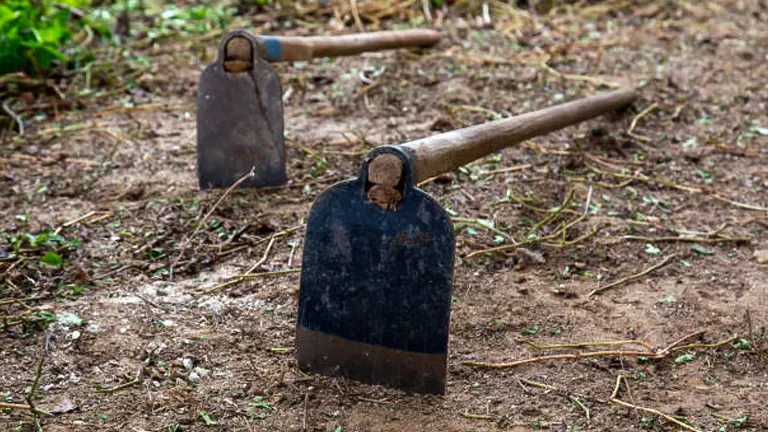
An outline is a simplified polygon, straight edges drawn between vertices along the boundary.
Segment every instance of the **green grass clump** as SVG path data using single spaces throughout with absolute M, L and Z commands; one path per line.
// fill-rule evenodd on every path
M 86 51 L 80 47 L 73 46 L 75 36 L 84 31 L 96 32 L 102 34 L 109 34 L 107 26 L 94 25 L 87 17 L 76 16 L 73 9 L 89 5 L 89 0 L 62 0 L 55 2 L 48 0 L 8 0 L 0 3 L 0 75 L 22 71 L 32 76 L 44 76 L 58 64 L 65 64 L 75 59 L 68 55 L 68 51 L 81 56 Z

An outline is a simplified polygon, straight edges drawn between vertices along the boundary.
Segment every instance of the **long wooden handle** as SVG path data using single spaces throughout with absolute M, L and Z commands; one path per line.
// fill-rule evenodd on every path
M 271 62 L 308 60 L 319 57 L 350 56 L 368 52 L 416 46 L 432 46 L 440 42 L 440 33 L 434 30 L 422 29 L 399 30 L 332 36 L 315 36 L 301 37 L 279 36 L 260 36 L 264 47 L 263 58 Z
M 543 135 L 629 105 L 637 98 L 637 93 L 632 89 L 621 89 L 604 94 L 585 98 L 517 116 L 432 136 L 401 145 L 413 154 L 416 174 L 413 183 L 418 183 L 434 176 L 448 172 L 487 155 L 537 136 Z M 368 168 L 368 180 L 378 184 L 390 184 L 399 179 L 402 166 L 392 155 L 382 154 L 370 162 Z

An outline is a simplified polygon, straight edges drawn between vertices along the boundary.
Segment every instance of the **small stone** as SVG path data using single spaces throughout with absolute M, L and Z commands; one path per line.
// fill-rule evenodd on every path
M 73 331 L 70 335 L 70 337 L 73 341 L 79 339 L 79 338 L 81 335 L 82 334 L 78 331 Z
M 768 250 L 757 250 L 753 253 L 755 258 L 758 263 L 763 264 L 768 263 Z
M 190 382 L 195 383 L 199 382 L 200 378 L 200 376 L 194 371 L 189 374 L 188 379 Z
M 193 373 L 197 373 L 201 378 L 206 378 L 210 373 L 210 371 L 206 369 L 198 367 L 195 367 L 193 371 Z
M 182 360 L 182 365 L 183 365 L 185 369 L 190 370 L 194 365 L 194 359 L 190 357 L 184 357 Z

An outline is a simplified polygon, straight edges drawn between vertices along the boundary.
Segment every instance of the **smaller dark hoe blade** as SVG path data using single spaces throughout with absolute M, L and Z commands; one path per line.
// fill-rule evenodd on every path
M 281 85 L 278 76 L 271 65 L 259 57 L 259 39 L 245 30 L 234 30 L 224 37 L 220 46 L 218 59 L 207 67 L 201 74 L 197 96 L 197 152 L 199 189 L 227 188 L 254 169 L 255 175 L 242 183 L 241 187 L 255 188 L 284 185 L 287 181 L 283 138 L 284 126 Z M 229 59 L 226 49 L 228 43 L 235 38 L 241 38 L 249 42 L 251 49 L 249 61 L 236 62 L 240 71 L 228 71 L 224 65 Z
M 367 160 L 382 152 L 395 153 L 404 163 L 402 190 L 403 197 L 395 210 L 384 210 L 368 202 L 367 162 L 362 165 L 360 178 L 336 184 L 318 197 L 309 213 L 303 256 L 299 298 L 297 330 L 297 355 L 299 366 L 304 370 L 329 376 L 342 376 L 366 383 L 383 385 L 417 393 L 444 394 L 455 243 L 453 228 L 449 217 L 436 201 L 413 185 L 413 165 L 407 150 L 384 146 L 373 151 Z

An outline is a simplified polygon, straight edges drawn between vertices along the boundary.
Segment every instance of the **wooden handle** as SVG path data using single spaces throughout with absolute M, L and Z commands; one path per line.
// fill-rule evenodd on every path
M 487 123 L 429 137 L 399 146 L 409 150 L 413 156 L 415 164 L 414 184 L 437 175 L 448 172 L 487 155 L 537 136 L 543 135 L 629 105 L 637 98 L 637 93 L 632 89 L 622 89 L 601 95 L 585 98 L 502 120 Z M 388 184 L 399 180 L 402 165 L 391 161 L 391 155 L 380 155 L 370 162 L 368 168 L 368 179 L 374 183 Z
M 369 52 L 415 46 L 432 46 L 438 43 L 440 39 L 440 33 L 434 30 L 422 29 L 413 29 L 398 31 L 388 31 L 332 36 L 291 37 L 287 36 L 261 36 L 264 47 L 263 58 L 268 61 L 291 61 L 308 60 L 319 57 L 348 56 Z

